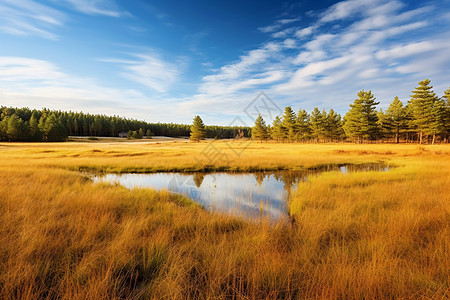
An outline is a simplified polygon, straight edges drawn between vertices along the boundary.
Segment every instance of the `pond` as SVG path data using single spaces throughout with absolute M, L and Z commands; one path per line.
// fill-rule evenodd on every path
M 152 188 L 158 190 L 164 190 L 185 195 L 198 203 L 208 210 L 218 211 L 251 218 L 267 217 L 272 220 L 288 217 L 287 206 L 288 199 L 298 183 L 306 180 L 310 177 L 326 171 L 339 171 L 345 174 L 349 172 L 362 171 L 388 171 L 388 166 L 380 164 L 362 164 L 358 165 L 325 166 L 313 170 L 301 171 L 289 170 L 270 172 L 240 173 L 226 173 L 222 172 L 212 173 L 198 172 L 194 173 L 168 173 L 164 172 L 147 174 L 110 174 L 94 177 L 94 182 L 117 183 L 131 189 L 136 187 L 143 188 Z

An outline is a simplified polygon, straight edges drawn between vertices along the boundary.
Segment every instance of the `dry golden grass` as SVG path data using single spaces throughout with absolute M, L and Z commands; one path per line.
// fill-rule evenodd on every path
M 128 144 L 108 143 L 0 144 L 0 298 L 35 299 L 39 298 L 86 299 L 119 298 L 225 298 L 248 299 L 273 298 L 420 298 L 437 299 L 450 297 L 450 145 L 419 147 L 415 145 L 362 145 L 338 144 L 316 145 L 281 144 L 252 144 L 239 155 L 244 146 L 238 143 L 216 142 L 215 146 L 228 156 L 229 160 L 207 162 L 206 168 L 241 170 L 292 168 L 308 168 L 328 164 L 374 162 L 381 161 L 397 166 L 386 173 L 372 172 L 342 174 L 335 172 L 324 173 L 299 186 L 289 205 L 294 224 L 246 221 L 235 217 L 206 212 L 188 200 L 168 193 L 142 189 L 128 190 L 120 186 L 94 184 L 77 170 L 111 171 L 116 172 L 171 170 L 192 170 L 205 168 L 205 157 L 201 153 L 208 143 L 141 143 Z

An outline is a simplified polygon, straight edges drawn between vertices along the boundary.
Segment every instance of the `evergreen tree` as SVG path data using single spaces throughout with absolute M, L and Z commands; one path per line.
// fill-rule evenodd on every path
M 131 138 L 136 139 L 142 139 L 142 137 L 139 132 L 140 131 L 132 131 L 132 133 Z
M 67 130 L 60 120 L 55 117 L 57 116 L 53 113 L 46 119 L 44 129 L 44 135 L 46 139 L 46 141 L 53 142 L 65 141 L 67 139 L 68 135 Z
M 260 140 L 262 144 L 262 141 L 267 139 L 268 136 L 266 123 L 265 122 L 260 114 L 259 114 L 256 120 L 255 121 L 255 125 L 252 129 L 252 139 L 256 140 Z
M 436 94 L 432 90 L 433 87 L 429 85 L 431 81 L 428 79 L 419 82 L 419 86 L 415 88 L 415 89 L 412 93 L 410 101 L 412 112 L 412 125 L 417 129 L 419 136 L 419 143 L 422 144 L 423 140 L 423 136 L 429 134 L 433 134 L 433 123 L 434 119 L 433 112 L 433 108 L 434 104 L 437 100 Z
M 350 109 L 344 117 L 344 130 L 347 136 L 355 139 L 360 142 L 366 139 L 373 140 L 377 138 L 379 133 L 379 128 L 377 123 L 378 119 L 376 110 L 376 106 L 380 102 L 376 102 L 373 94 L 369 91 L 362 90 L 357 94 L 358 98 L 350 105 Z
M 103 126 L 102 117 L 98 116 L 97 115 L 94 119 L 94 120 L 91 127 L 92 127 L 92 131 L 93 135 L 98 136 L 100 136 L 102 131 Z
M 303 141 L 309 138 L 311 134 L 311 130 L 310 117 L 306 111 L 307 110 L 301 109 L 300 109 L 297 116 L 296 123 L 297 135 L 296 133 L 297 139 L 298 140 L 303 140 Z
M 447 101 L 447 103 L 450 103 L 450 88 L 448 89 L 445 91 L 444 90 L 444 94 L 443 99 L 444 97 Z
M 390 138 L 393 134 L 394 126 L 393 122 L 386 113 L 385 114 L 381 108 L 377 113 L 378 120 L 377 122 L 380 129 L 379 139 L 380 138 Z
M 296 118 L 295 113 L 290 106 L 286 107 L 285 106 L 284 116 L 283 114 L 282 122 L 284 133 L 285 138 L 287 138 L 290 142 L 294 141 L 296 133 Z
M 322 139 L 326 138 L 326 133 L 325 131 L 327 119 L 326 118 L 326 113 L 325 111 L 321 112 L 316 106 L 312 111 L 310 119 L 311 123 L 311 132 L 312 136 L 316 141 L 317 142 Z
M 44 138 L 45 132 L 45 127 L 46 117 L 45 115 L 41 115 L 40 120 L 39 118 L 38 128 L 41 133 L 43 136 L 44 139 L 45 137 Z
M 443 97 L 446 101 L 446 110 L 445 127 L 445 138 L 447 141 L 450 135 L 450 88 L 444 92 L 444 96 Z
M 20 118 L 15 114 L 13 114 L 8 120 L 6 133 L 9 140 L 12 141 L 27 141 L 29 138 L 29 127 L 25 124 L 21 118 Z
M 194 119 L 192 127 L 191 125 L 191 130 L 190 139 L 193 141 L 199 142 L 201 140 L 205 139 L 206 134 L 205 127 L 205 126 L 200 116 L 197 116 Z
M 279 116 L 276 116 L 273 122 L 271 130 L 271 138 L 276 141 L 278 142 L 283 140 L 284 136 L 283 125 L 282 127 L 282 122 Z
M 42 134 L 40 128 L 39 130 L 39 125 L 37 117 L 37 115 L 33 113 L 31 117 L 29 122 L 30 132 L 30 137 L 31 141 L 41 141 L 42 139 Z
M 432 135 L 433 135 L 432 144 L 434 144 L 436 139 L 436 136 L 440 136 L 444 137 L 446 136 L 447 128 L 447 123 L 446 125 L 448 110 L 447 105 L 444 99 L 438 99 L 433 103 L 432 114 L 433 118 L 429 128 Z
M 333 109 L 330 109 L 330 110 L 326 116 L 326 120 L 325 125 L 326 123 L 325 132 L 325 136 L 332 141 L 340 140 L 344 133 L 343 131 L 342 124 L 342 120 L 341 115 L 336 113 Z M 322 113 L 325 114 L 325 112 Z
M 389 107 L 386 112 L 386 116 L 389 121 L 391 125 L 391 127 L 395 135 L 395 139 L 396 143 L 399 143 L 399 139 L 401 131 L 407 128 L 407 112 L 405 108 L 403 107 L 403 103 L 400 101 L 398 97 L 395 97 L 394 99 L 389 106 Z
M 9 117 L 7 115 L 3 115 L 2 113 L 2 118 L 0 122 L 0 140 L 8 140 L 7 131 Z

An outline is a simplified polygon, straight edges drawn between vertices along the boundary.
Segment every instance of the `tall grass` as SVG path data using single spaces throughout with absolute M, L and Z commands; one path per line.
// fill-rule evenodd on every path
M 263 298 L 448 298 L 450 277 L 450 146 L 418 148 L 406 145 L 390 145 L 388 151 L 381 145 L 254 145 L 226 166 L 219 162 L 212 167 L 236 169 L 305 168 L 328 163 L 383 161 L 396 167 L 385 173 L 372 172 L 341 174 L 336 172 L 324 173 L 300 185 L 289 203 L 293 224 L 245 221 L 236 217 L 207 212 L 188 200 L 168 193 L 142 189 L 129 190 L 117 185 L 93 184 L 86 176 L 74 171 L 84 166 L 97 170 L 134 171 L 179 168 L 195 169 L 202 166 L 193 158 L 200 153 L 204 144 L 134 145 L 63 143 L 59 144 L 0 144 L 0 284 L 1 298 L 35 299 L 39 298 L 86 299 L 119 298 L 173 298 L 177 299 L 214 298 L 258 299 Z

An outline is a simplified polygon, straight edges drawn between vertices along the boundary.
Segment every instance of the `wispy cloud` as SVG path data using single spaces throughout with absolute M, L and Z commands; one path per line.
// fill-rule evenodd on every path
M 380 0 L 348 0 L 346 1 L 342 1 L 335 4 L 328 8 L 326 11 L 321 14 L 321 18 L 319 19 L 319 23 L 334 22 L 332 21 L 344 20 L 355 16 L 356 14 L 364 12 L 369 8 L 376 7 L 384 1 Z M 388 3 L 394 4 L 398 4 L 400 2 L 392 1 Z
M 284 46 L 273 43 L 267 43 L 260 48 L 248 52 L 247 54 L 240 57 L 239 61 L 221 67 L 218 73 L 213 75 L 204 76 L 199 91 L 202 93 L 219 95 L 230 94 L 243 89 L 257 86 L 258 83 L 263 84 L 272 83 L 280 80 L 284 76 L 281 76 L 282 72 L 275 73 L 270 63 L 277 54 Z M 266 65 L 267 67 L 262 70 L 261 65 Z
M 85 111 L 94 113 L 122 115 L 142 119 L 149 119 L 149 116 L 159 113 L 164 119 L 164 109 L 156 107 L 152 100 L 140 92 L 132 89 L 122 89 L 104 86 L 94 78 L 82 78 L 68 74 L 62 70 L 56 65 L 48 61 L 22 57 L 0 57 L 0 101 L 2 105 L 13 106 L 26 106 L 39 109 L 44 107 L 55 109 Z
M 127 79 L 138 83 L 148 88 L 161 93 L 167 92 L 171 85 L 175 83 L 181 73 L 181 69 L 180 67 L 183 63 L 176 64 L 168 62 L 162 59 L 158 54 L 150 52 L 145 54 L 140 53 L 138 54 L 132 54 L 130 59 L 99 59 L 104 62 L 115 63 L 121 66 L 122 70 L 121 75 Z
M 59 11 L 31 0 L 14 1 L 12 0 L 0 0 L 0 30 L 8 34 L 25 36 L 30 35 L 42 37 L 48 39 L 54 40 L 58 39 L 58 35 L 53 32 L 55 28 L 63 25 L 66 16 Z
M 397 0 L 384 1 L 378 0 L 346 0 L 333 5 L 324 12 L 317 15 L 317 19 L 306 27 L 300 28 L 288 20 L 286 28 L 280 19 L 273 24 L 259 29 L 270 36 L 269 40 L 262 46 L 241 56 L 239 60 L 221 67 L 216 73 L 204 77 L 197 94 L 182 104 L 185 109 L 211 111 L 217 113 L 227 111 L 235 113 L 254 97 L 260 90 L 264 90 L 281 105 L 297 105 L 310 110 L 315 106 L 332 107 L 345 112 L 359 89 L 372 89 L 385 106 L 396 96 L 400 96 L 406 101 L 411 90 L 418 81 L 428 77 L 433 80 L 437 90 L 446 88 L 450 58 L 447 53 L 450 43 L 444 36 L 450 34 L 449 21 L 438 8 L 431 5 L 408 10 L 405 4 Z M 437 20 L 446 24 L 436 24 Z M 435 18 L 428 18 L 431 13 Z
M 125 12 L 121 12 L 117 4 L 112 0 L 62 0 L 69 4 L 73 8 L 78 11 L 86 14 L 95 15 L 102 15 L 112 17 L 119 17 L 125 14 Z
M 294 22 L 296 22 L 300 20 L 300 18 L 287 18 L 283 19 L 280 19 L 275 22 L 271 25 L 265 26 L 257 29 L 264 33 L 270 33 L 278 30 L 284 26 Z
M 36 36 L 52 40 L 58 40 L 59 36 L 56 32 L 58 28 L 62 27 L 68 18 L 67 15 L 59 10 L 34 0 L 22 0 L 18 1 L 12 0 L 0 0 L 0 31 L 11 35 L 28 36 Z M 114 1 L 108 0 L 64 0 L 62 1 L 53 1 L 58 5 L 65 3 L 73 9 L 85 14 L 94 15 L 101 15 L 113 17 L 120 17 L 129 13 L 120 11 L 119 7 Z

